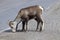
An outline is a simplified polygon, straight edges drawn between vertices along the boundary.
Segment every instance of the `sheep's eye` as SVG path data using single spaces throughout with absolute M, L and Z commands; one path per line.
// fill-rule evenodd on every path
M 14 24 L 12 23 L 11 23 L 12 25 Z

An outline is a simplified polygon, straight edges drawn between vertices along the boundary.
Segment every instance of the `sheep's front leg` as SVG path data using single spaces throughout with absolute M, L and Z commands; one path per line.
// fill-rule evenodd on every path
M 18 28 L 18 26 L 21 21 L 19 21 L 16 26 L 16 32 Z
M 22 30 L 20 31 L 25 31 L 25 21 L 22 21 Z

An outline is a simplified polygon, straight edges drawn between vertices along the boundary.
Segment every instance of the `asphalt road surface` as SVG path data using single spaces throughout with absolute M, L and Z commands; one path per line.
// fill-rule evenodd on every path
M 44 30 L 42 32 L 35 31 L 36 28 L 36 21 L 35 20 L 31 20 L 29 21 L 28 31 L 27 32 L 20 32 L 20 31 L 17 31 L 16 33 L 12 33 L 10 29 L 3 32 L 2 33 L 0 33 L 0 40 L 60 40 L 60 1 L 53 4 L 48 8 L 48 10 L 45 11 L 45 12 L 44 11 L 42 15 L 43 15 L 43 19 L 44 19 L 44 24 L 46 24 L 44 25 Z M 21 26 L 21 22 L 20 24 L 18 30 L 20 30 L 22 26 Z M 19 9 L 15 9 L 15 11 Z M 13 17 L 12 19 L 15 18 L 12 16 Z M 1 13 L 2 11 L 0 13 Z M 14 16 L 16 16 L 14 15 Z M 7 10 L 8 11 L 8 10 Z M 12 12 L 12 11 L 11 11 Z M 8 12 L 7 12 L 8 13 Z M 5 14 L 6 15 L 6 14 Z M 0 25 L 1 25 L 1 24 Z

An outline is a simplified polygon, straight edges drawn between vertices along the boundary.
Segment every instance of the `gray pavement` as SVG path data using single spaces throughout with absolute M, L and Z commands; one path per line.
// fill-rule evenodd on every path
M 12 33 L 11 30 L 7 30 L 1 33 L 0 34 L 0 40 L 60 40 L 60 2 L 57 2 L 51 6 L 46 12 L 42 14 L 43 16 L 44 21 L 45 25 L 44 27 L 45 27 L 43 31 L 41 32 L 35 31 L 36 25 L 36 21 L 33 20 L 29 21 L 28 31 L 27 32 L 23 32 L 17 31 L 16 33 Z M 21 29 L 21 24 L 19 25 L 20 27 Z

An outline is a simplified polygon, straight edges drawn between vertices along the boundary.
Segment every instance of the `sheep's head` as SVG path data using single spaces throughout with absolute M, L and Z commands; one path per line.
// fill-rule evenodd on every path
M 11 22 L 10 20 L 9 25 L 12 30 L 12 32 L 16 32 L 16 22 L 12 21 Z

